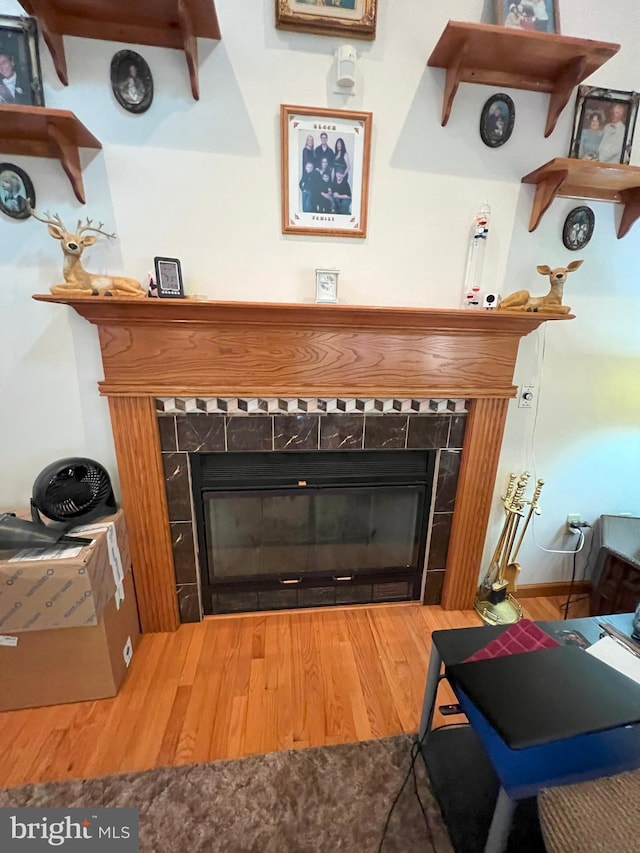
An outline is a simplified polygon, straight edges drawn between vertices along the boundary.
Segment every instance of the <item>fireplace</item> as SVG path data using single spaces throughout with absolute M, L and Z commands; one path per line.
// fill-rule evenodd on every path
M 467 399 L 469 405 L 442 590 L 442 606 L 448 610 L 471 608 L 477 586 L 509 398 L 515 397 L 513 375 L 520 339 L 545 322 L 573 319 L 572 315 L 472 311 L 422 308 L 172 300 L 101 299 L 92 297 L 65 297 L 39 294 L 33 297 L 41 303 L 65 303 L 98 328 L 104 376 L 98 388 L 108 399 L 142 628 L 144 632 L 177 630 L 179 620 L 172 540 L 173 523 L 169 515 L 156 400 L 177 397 L 195 402 L 216 395 L 230 399 L 256 394 L 279 399 L 319 397 L 334 399 L 346 393 L 356 400 L 387 399 Z
M 204 614 L 420 599 L 436 451 L 303 451 L 297 452 L 193 454 L 190 460 L 196 525 L 199 547 L 202 603 Z

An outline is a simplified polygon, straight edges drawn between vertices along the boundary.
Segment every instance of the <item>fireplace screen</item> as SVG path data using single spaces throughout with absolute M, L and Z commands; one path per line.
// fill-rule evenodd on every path
M 360 451 L 355 453 L 347 452 L 244 454 L 198 454 L 204 467 L 194 479 L 199 488 L 201 565 L 205 604 L 209 602 L 208 612 L 300 606 L 318 603 L 342 603 L 346 600 L 394 600 L 418 598 L 422 573 L 433 465 L 431 452 Z M 237 456 L 235 471 L 231 456 Z

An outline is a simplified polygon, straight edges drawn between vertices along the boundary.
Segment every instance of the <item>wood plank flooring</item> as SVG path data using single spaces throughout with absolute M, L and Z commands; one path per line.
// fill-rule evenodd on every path
M 175 634 L 144 634 L 134 656 L 128 677 L 117 696 L 111 699 L 0 713 L 0 786 L 8 787 L 28 782 L 90 777 L 149 768 L 238 757 L 254 753 L 353 741 L 417 731 L 433 630 L 482 624 L 475 611 L 444 611 L 439 607 L 423 607 L 416 603 L 397 604 L 208 618 L 200 624 L 182 625 Z M 533 619 L 558 619 L 563 598 L 525 599 L 525 615 Z M 439 703 L 454 701 L 444 686 L 438 697 Z M 577 604 L 570 615 L 586 615 L 586 603 Z

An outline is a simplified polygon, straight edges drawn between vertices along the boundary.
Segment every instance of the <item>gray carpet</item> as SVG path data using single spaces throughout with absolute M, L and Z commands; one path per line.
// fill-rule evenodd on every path
M 36 784 L 0 791 L 0 807 L 138 807 L 140 816 L 140 850 L 144 853 L 219 853 L 376 853 L 389 808 L 409 768 L 411 740 L 407 735 L 378 740 L 327 747 L 284 751 L 237 760 L 166 768 L 79 781 Z M 392 817 L 382 853 L 453 853 L 437 806 L 430 792 L 421 758 L 415 762 L 419 785 L 434 839 L 432 844 L 410 779 Z

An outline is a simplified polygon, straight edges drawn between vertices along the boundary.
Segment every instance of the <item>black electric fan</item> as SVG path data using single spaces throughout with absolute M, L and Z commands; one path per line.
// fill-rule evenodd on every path
M 0 550 L 23 548 L 45 548 L 57 543 L 82 545 L 89 544 L 92 540 L 68 535 L 67 530 L 79 523 L 86 523 L 114 512 L 117 508 L 109 476 L 104 467 L 94 460 L 80 457 L 73 457 L 60 460 L 49 465 L 38 476 L 34 484 L 31 502 L 32 521 L 18 519 L 12 514 L 0 514 Z M 45 524 L 42 515 L 55 523 Z

